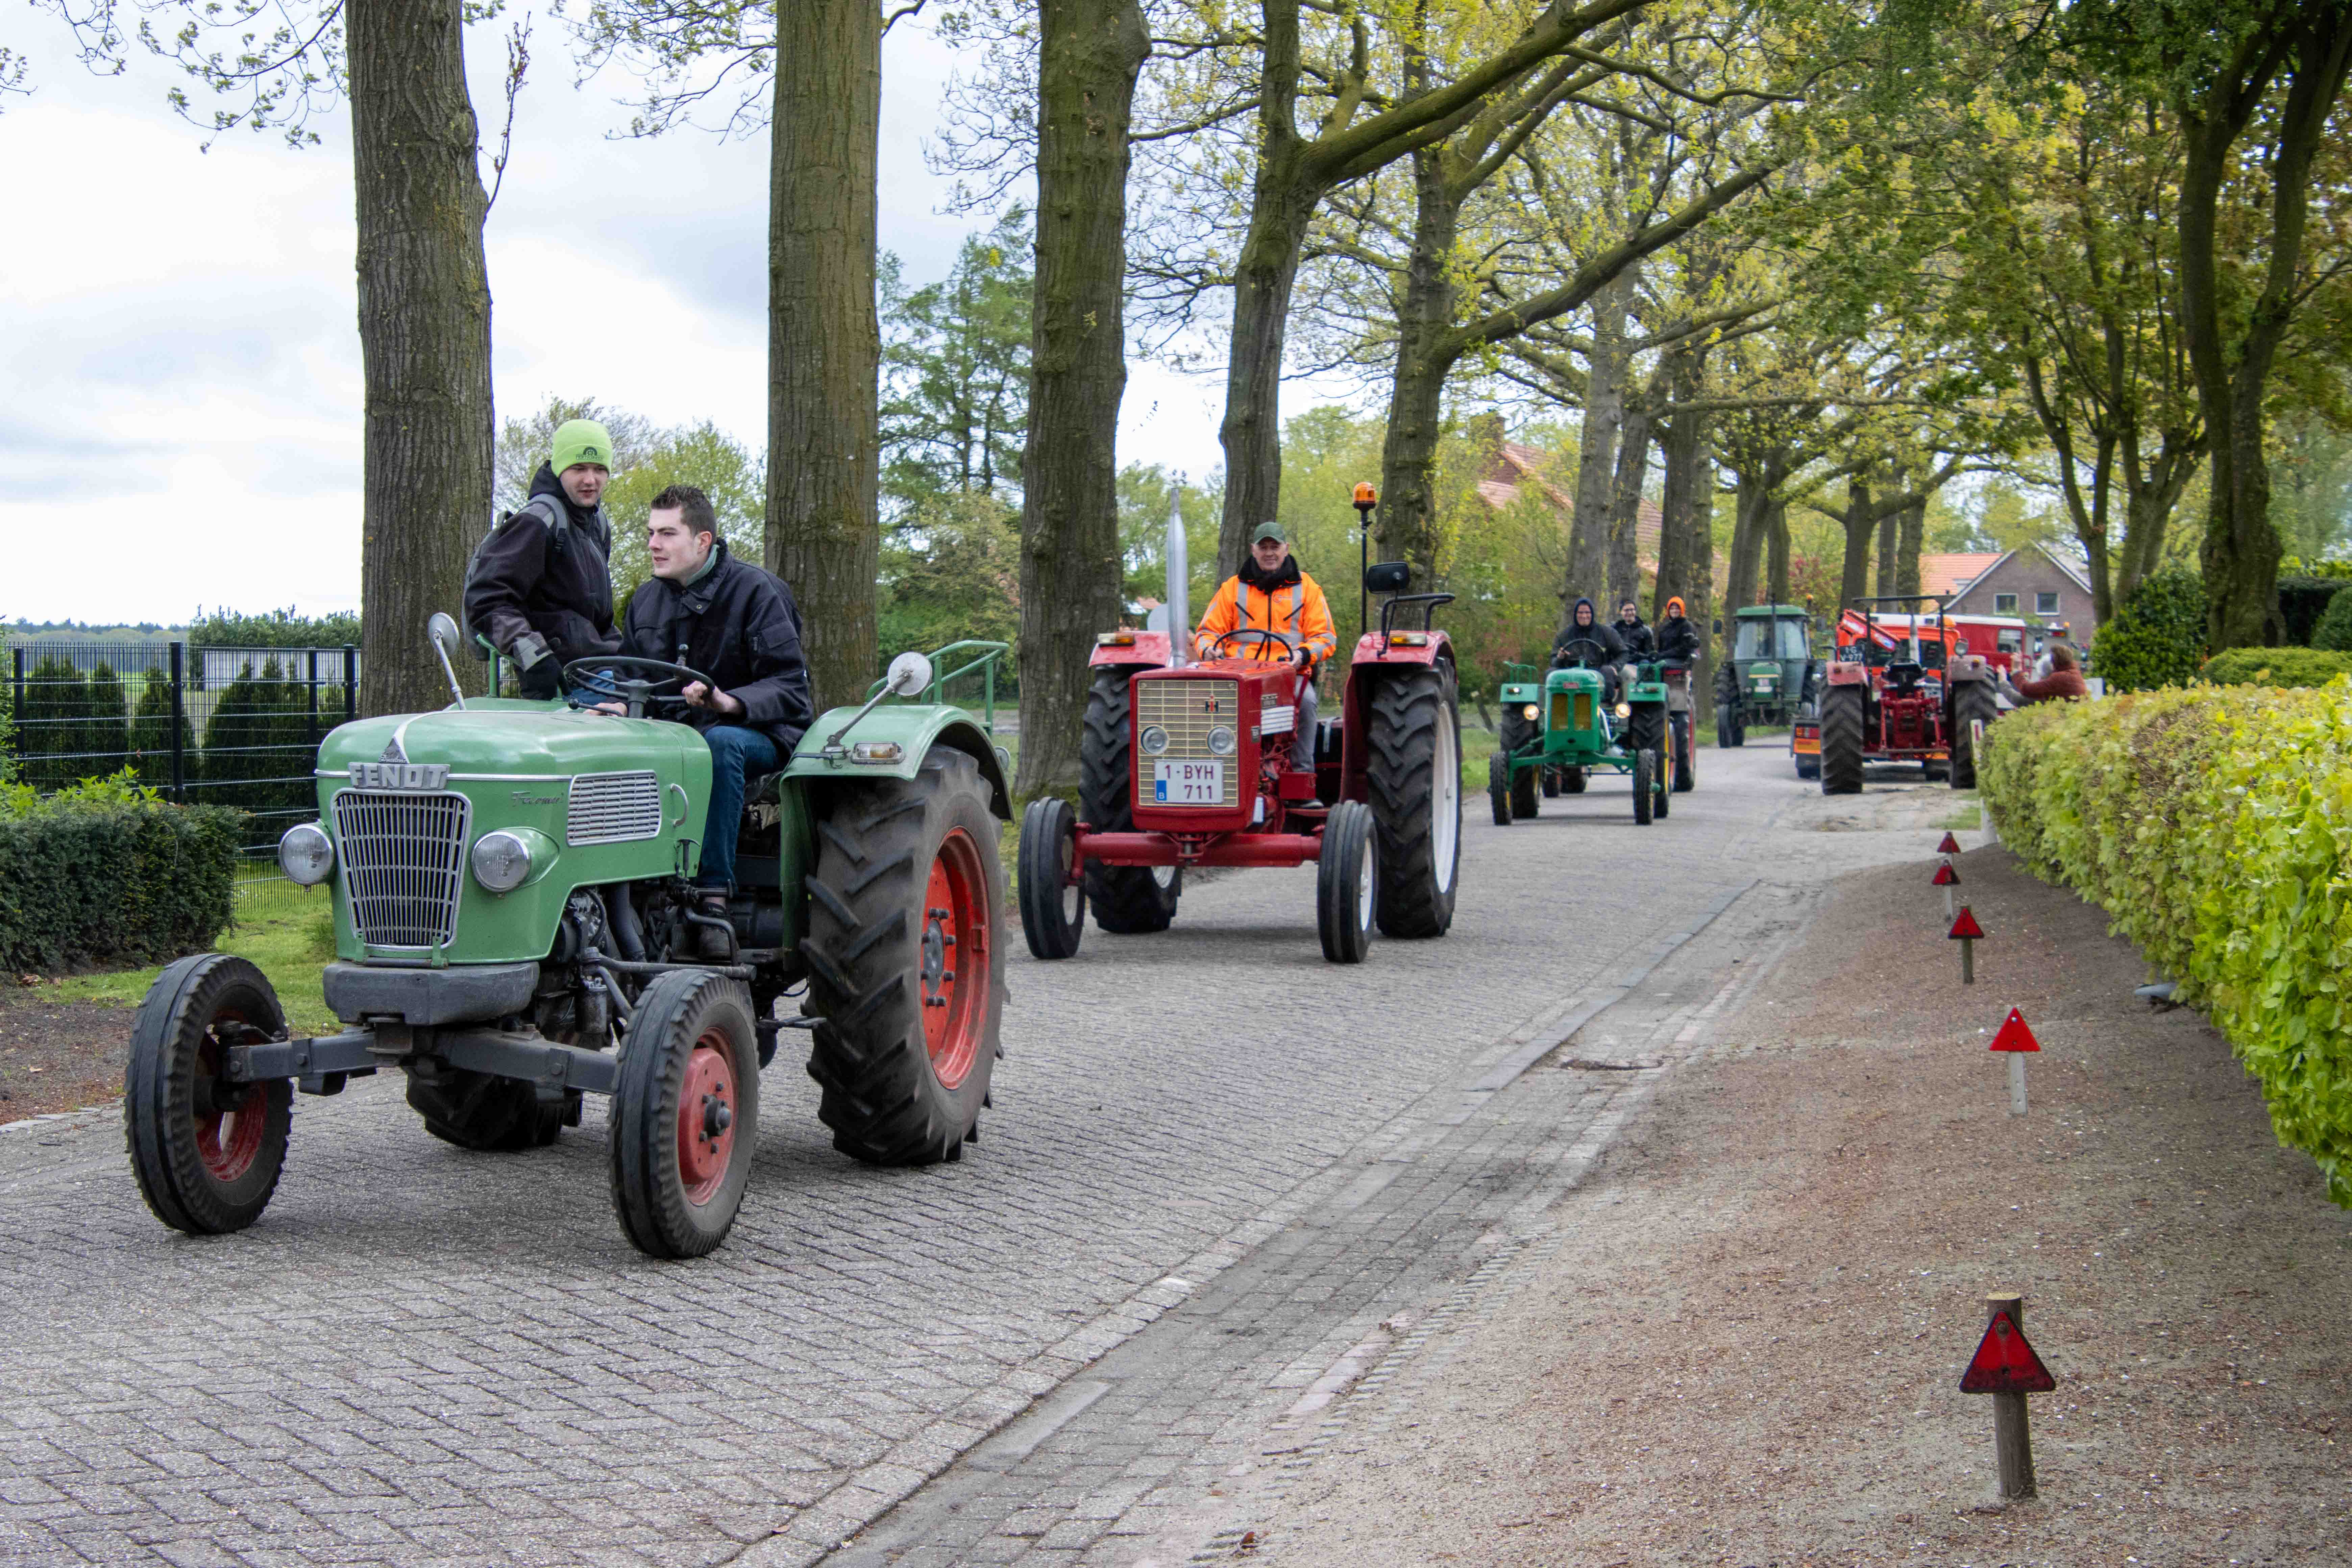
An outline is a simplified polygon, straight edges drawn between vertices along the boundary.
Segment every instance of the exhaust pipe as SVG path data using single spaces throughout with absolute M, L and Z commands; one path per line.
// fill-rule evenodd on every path
M 1170 511 L 1165 527 L 1164 557 L 1166 567 L 1165 599 L 1172 665 L 1180 668 L 1191 662 L 1190 653 L 1192 629 L 1189 610 L 1189 564 L 1185 531 L 1181 510 L 1181 487 L 1171 487 Z

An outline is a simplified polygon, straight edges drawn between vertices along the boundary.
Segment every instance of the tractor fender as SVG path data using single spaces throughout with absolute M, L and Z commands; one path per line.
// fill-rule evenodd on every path
M 1867 668 L 1862 661 L 1832 661 L 1825 669 L 1822 684 L 1831 688 L 1867 685 Z
M 1432 629 L 1422 646 L 1392 646 L 1383 651 L 1378 633 L 1369 633 L 1360 638 L 1349 668 L 1342 700 L 1341 762 L 1344 799 L 1363 800 L 1370 798 L 1365 775 L 1370 762 L 1367 742 L 1370 692 L 1381 680 L 1435 666 L 1454 675 L 1454 660 L 1450 639 L 1444 631 Z
M 1099 640 L 1089 655 L 1090 667 L 1129 667 L 1135 669 L 1169 668 L 1172 661 L 1170 636 L 1166 631 L 1142 630 L 1132 632 L 1133 642 L 1106 643 Z M 1106 634 L 1106 636 L 1128 637 L 1129 633 Z
M 1411 630 L 1394 632 L 1389 644 L 1383 648 L 1381 636 L 1376 631 L 1367 631 L 1358 641 L 1351 657 L 1351 672 L 1371 667 L 1407 665 L 1427 665 L 1443 661 L 1451 665 L 1454 658 L 1448 633 L 1433 628 L 1427 631 Z M 1418 643 L 1399 643 L 1395 637 L 1419 638 Z
M 961 708 L 940 704 L 885 704 L 876 708 L 850 730 L 839 755 L 826 755 L 827 742 L 857 712 L 856 707 L 839 707 L 820 715 L 797 745 L 782 774 L 786 779 L 828 784 L 890 777 L 909 780 L 915 778 L 929 748 L 939 744 L 972 754 L 991 792 L 991 810 L 1003 820 L 1012 820 L 1008 784 L 995 747 L 979 722 Z M 848 749 L 863 742 L 896 742 L 899 748 L 895 759 L 867 763 L 854 761 Z
M 1984 658 L 1976 655 L 1966 655 L 1952 662 L 1946 673 L 1948 682 L 1989 681 L 1994 679 L 1994 673 Z

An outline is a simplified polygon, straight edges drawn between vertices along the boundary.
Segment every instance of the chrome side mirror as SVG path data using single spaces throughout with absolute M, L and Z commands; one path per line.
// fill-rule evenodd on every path
M 886 689 L 892 695 L 903 698 L 916 695 L 930 685 L 933 678 L 933 666 L 926 655 L 910 650 L 898 655 L 889 665 L 885 679 Z
M 436 612 L 428 620 L 428 634 L 441 663 L 457 707 L 462 711 L 466 705 L 460 686 L 455 675 L 453 658 L 462 647 L 458 627 L 454 619 L 445 612 Z

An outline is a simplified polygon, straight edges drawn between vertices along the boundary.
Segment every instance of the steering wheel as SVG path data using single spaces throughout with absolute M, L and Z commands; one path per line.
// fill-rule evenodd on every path
M 1237 639 L 1247 640 L 1258 645 L 1279 642 L 1289 654 L 1295 655 L 1299 646 L 1299 640 L 1288 634 L 1251 627 L 1236 627 L 1218 635 L 1212 643 L 1211 658 L 1223 657 L 1221 651 L 1228 641 Z
M 1562 662 L 1571 657 L 1570 651 L 1580 645 L 1591 649 L 1594 658 L 1591 662 L 1579 657 L 1577 662 L 1586 668 L 1593 668 L 1595 663 L 1605 664 L 1607 660 L 1607 649 L 1597 639 L 1579 637 L 1561 644 L 1555 649 L 1554 668 L 1571 668 L 1569 664 Z
M 715 690 L 718 683 L 709 676 L 684 665 L 632 656 L 597 656 L 569 661 L 561 671 L 567 690 L 578 689 L 625 704 L 632 717 L 641 717 L 643 703 L 648 700 L 686 706 L 683 697 L 666 693 L 663 689 L 697 681 Z M 613 671 L 624 668 L 651 672 L 658 679 L 622 682 Z

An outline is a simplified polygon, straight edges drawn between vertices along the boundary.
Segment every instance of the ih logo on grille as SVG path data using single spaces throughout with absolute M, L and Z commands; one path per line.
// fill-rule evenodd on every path
M 437 792 L 446 788 L 449 769 L 447 764 L 419 764 L 376 762 L 352 763 L 350 769 L 350 782 L 353 787 L 394 791 Z

